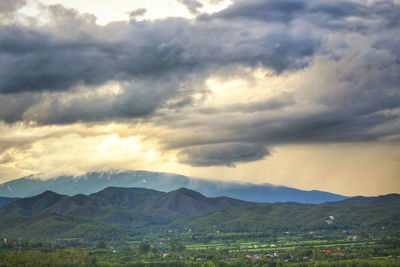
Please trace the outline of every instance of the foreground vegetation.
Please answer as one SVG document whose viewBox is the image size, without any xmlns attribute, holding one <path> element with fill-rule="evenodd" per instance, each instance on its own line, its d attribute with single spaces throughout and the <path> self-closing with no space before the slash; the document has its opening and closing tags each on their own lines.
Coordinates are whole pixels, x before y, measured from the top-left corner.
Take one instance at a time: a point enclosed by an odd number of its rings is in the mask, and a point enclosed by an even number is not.
<svg viewBox="0 0 400 267">
<path fill-rule="evenodd" d="M 51 243 L 27 241 L 22 239 L 2 242 L 0 249 L 0 266 L 400 266 L 400 237 L 382 235 L 378 237 L 371 236 L 361 237 L 352 233 L 333 231 L 329 232 L 299 234 L 293 233 L 281 233 L 274 236 L 266 236 L 262 233 L 242 234 L 233 233 L 227 234 L 210 234 L 206 235 L 190 233 L 172 233 L 149 238 L 145 240 L 128 242 L 120 245 L 103 242 L 64 246 L 60 240 Z"/>
</svg>

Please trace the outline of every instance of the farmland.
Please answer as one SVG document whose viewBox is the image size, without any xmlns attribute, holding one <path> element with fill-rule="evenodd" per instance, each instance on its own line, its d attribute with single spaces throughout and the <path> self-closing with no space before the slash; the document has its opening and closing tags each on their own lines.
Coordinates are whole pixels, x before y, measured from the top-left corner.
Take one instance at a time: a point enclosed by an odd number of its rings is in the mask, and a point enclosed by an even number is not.
<svg viewBox="0 0 400 267">
<path fill-rule="evenodd" d="M 359 266 L 356 264 L 364 264 L 361 266 L 400 266 L 400 239 L 392 236 L 377 236 L 360 237 L 352 233 L 348 238 L 340 239 L 344 232 L 323 232 L 314 234 L 314 239 L 310 239 L 309 233 L 283 234 L 267 238 L 255 233 L 251 236 L 241 234 L 239 239 L 237 233 L 213 233 L 205 235 L 195 233 L 175 232 L 167 234 L 160 234 L 156 237 L 149 236 L 143 240 L 130 241 L 125 243 L 99 242 L 76 246 L 65 246 L 61 245 L 63 241 L 78 242 L 77 240 L 56 240 L 56 242 L 29 242 L 22 240 L 8 241 L 1 246 L 0 259 L 0 266 L 44 266 L 50 261 L 54 266 L 63 261 L 62 266 L 148 266 L 156 265 L 169 266 L 320 266 Z M 330 238 L 338 234 L 337 238 Z M 196 239 L 209 241 L 196 241 Z"/>
</svg>

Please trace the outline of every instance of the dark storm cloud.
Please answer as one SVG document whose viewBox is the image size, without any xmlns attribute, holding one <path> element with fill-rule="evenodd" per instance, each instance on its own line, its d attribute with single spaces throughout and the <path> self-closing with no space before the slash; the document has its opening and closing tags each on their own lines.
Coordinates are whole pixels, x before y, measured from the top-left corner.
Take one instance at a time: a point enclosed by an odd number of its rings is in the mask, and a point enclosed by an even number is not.
<svg viewBox="0 0 400 267">
<path fill-rule="evenodd" d="M 206 15 L 193 22 L 183 19 L 171 19 L 137 22 L 133 21 L 130 25 L 118 24 L 102 27 L 94 24 L 95 19 L 87 15 L 80 15 L 75 11 L 52 5 L 49 9 L 56 24 L 50 30 L 42 27 L 26 27 L 15 25 L 2 26 L 0 30 L 0 68 L 2 75 L 0 82 L 0 93 L 68 90 L 80 83 L 91 85 L 101 84 L 111 79 L 130 79 L 138 75 L 154 75 L 167 70 L 201 67 L 216 65 L 239 64 L 253 66 L 261 65 L 273 69 L 278 73 L 290 69 L 294 70 L 307 66 L 314 54 L 320 49 L 323 38 L 310 32 L 304 34 L 308 29 L 289 30 L 285 24 L 297 18 L 326 25 L 327 19 L 318 15 L 322 14 L 340 22 L 330 25 L 350 24 L 342 19 L 348 17 L 364 17 L 367 13 L 378 14 L 387 21 L 385 14 L 389 14 L 393 21 L 399 13 L 399 7 L 387 4 L 373 5 L 369 10 L 367 6 L 351 2 L 340 2 L 328 3 L 316 1 L 260 1 L 239 1 L 221 12 L 211 15 Z M 239 18 L 281 23 L 284 25 L 255 25 L 249 22 L 237 20 Z M 367 26 L 358 22 L 352 29 L 360 29 Z M 68 39 L 60 35 L 65 30 L 70 30 Z M 142 14 L 145 10 L 135 10 L 133 14 Z M 5 1 L 9 5 L 14 2 Z"/>
<path fill-rule="evenodd" d="M 336 1 L 332 2 L 324 1 L 283 0 L 279 1 L 269 0 L 264 1 L 256 0 L 239 0 L 229 7 L 217 13 L 210 15 L 204 15 L 201 19 L 212 18 L 237 19 L 259 20 L 262 21 L 288 23 L 296 19 L 301 18 L 308 19 L 313 16 L 323 15 L 332 19 L 341 19 L 352 16 L 353 17 L 361 17 L 371 13 L 375 9 L 370 9 L 365 5 L 350 1 Z"/>
<path fill-rule="evenodd" d="M 112 79 L 128 79 L 133 75 L 149 74 L 153 72 L 158 74 L 171 68 L 177 68 L 178 64 L 187 65 L 181 57 L 181 50 L 179 45 L 165 43 L 161 40 L 149 40 L 148 46 L 134 42 L 122 41 L 118 43 L 110 42 L 101 43 L 90 36 L 82 36 L 81 39 L 69 41 L 56 40 L 48 33 L 43 33 L 15 26 L 1 28 L 0 36 L 0 48 L 1 54 L 0 69 L 4 77 L 0 82 L 0 92 L 5 93 L 44 91 L 66 91 L 80 83 L 91 85 L 96 85 Z"/>
<path fill-rule="evenodd" d="M 173 18 L 161 20 L 111 24 L 103 27 L 94 24 L 94 19 L 87 16 L 82 18 L 72 11 L 57 6 L 49 8 L 56 24 L 52 28 L 11 25 L 0 27 L 0 68 L 2 75 L 0 86 L 0 92 L 4 94 L 21 92 L 50 91 L 63 91 L 68 90 L 80 83 L 88 85 L 96 85 L 112 79 L 122 80 L 144 75 L 156 76 L 165 71 L 199 68 L 231 64 L 237 64 L 254 66 L 261 65 L 275 70 L 279 73 L 289 69 L 297 69 L 306 66 L 320 45 L 321 38 L 311 34 L 306 36 L 297 32 L 283 31 L 279 28 L 270 27 L 255 29 L 245 23 L 233 25 L 229 22 L 204 22 Z M 65 37 L 60 33 L 67 30 L 71 32 Z"/>
<path fill-rule="evenodd" d="M 266 22 L 283 23 L 287 24 L 297 20 L 302 20 L 307 21 L 317 26 L 334 30 L 347 30 L 360 32 L 365 31 L 369 28 L 364 21 L 360 21 L 348 20 L 348 18 L 375 19 L 379 22 L 380 28 L 393 27 L 399 25 L 400 6 L 392 1 L 375 1 L 368 4 L 354 1 L 320 1 L 284 0 L 280 1 L 268 0 L 264 1 L 256 0 L 240 0 L 235 2 L 229 7 L 217 13 L 210 15 L 203 15 L 199 18 L 205 20 L 217 18 L 228 20 L 240 19 L 245 20 L 254 20 Z"/>
<path fill-rule="evenodd" d="M 223 165 L 231 167 L 235 167 L 235 163 L 242 162 L 248 162 L 262 159 L 270 154 L 266 147 L 262 144 L 231 143 L 224 143 L 222 144 L 215 144 L 191 147 L 181 150 L 178 156 L 178 160 L 182 163 L 188 164 L 194 166 L 214 166 Z"/>
</svg>

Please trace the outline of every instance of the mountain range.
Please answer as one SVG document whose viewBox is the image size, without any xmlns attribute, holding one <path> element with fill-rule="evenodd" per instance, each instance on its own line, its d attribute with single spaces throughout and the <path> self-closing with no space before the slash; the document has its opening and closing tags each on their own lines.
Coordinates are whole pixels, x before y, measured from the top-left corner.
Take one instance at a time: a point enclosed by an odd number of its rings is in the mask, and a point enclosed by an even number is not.
<svg viewBox="0 0 400 267">
<path fill-rule="evenodd" d="M 107 240 L 127 241 L 151 233 L 161 233 L 170 231 L 187 231 L 187 229 L 197 233 L 210 233 L 216 230 L 223 232 L 264 232 L 307 231 L 317 229 L 353 230 L 374 233 L 381 231 L 399 231 L 400 227 L 400 194 L 394 194 L 369 198 L 352 198 L 341 201 L 322 204 L 278 203 L 270 204 L 255 203 L 227 197 L 207 197 L 198 192 L 185 188 L 180 188 L 167 193 L 151 189 L 110 187 L 89 195 L 80 194 L 72 196 L 63 195 L 48 191 L 32 197 L 17 199 L 0 209 L 0 237 L 45 240 L 80 238 L 86 241 Z M 325 220 L 334 215 L 334 222 L 328 225 Z"/>
<path fill-rule="evenodd" d="M 32 197 L 18 199 L 0 209 L 0 235 L 11 237 L 21 236 L 28 238 L 43 240 L 65 237 L 83 237 L 88 240 L 118 235 L 118 238 L 126 237 L 137 231 L 149 231 L 154 228 L 158 229 L 167 225 L 176 219 L 208 211 L 233 207 L 248 207 L 258 204 L 225 197 L 208 198 L 197 192 L 185 188 L 181 188 L 167 193 L 155 190 L 143 188 L 127 188 L 109 187 L 101 191 L 88 195 L 79 194 L 73 196 L 61 195 L 51 191 L 47 191 Z"/>
<path fill-rule="evenodd" d="M 112 171 L 110 172 L 94 172 L 81 176 L 74 177 L 70 176 L 62 176 L 46 180 L 37 178 L 30 176 L 10 181 L 0 185 L 0 196 L 5 197 L 27 197 L 36 195 L 48 190 L 61 194 L 69 195 L 84 194 L 92 194 L 110 186 L 119 187 L 130 187 L 147 188 L 165 192 L 172 191 L 182 187 L 197 191 L 208 197 L 226 196 L 247 201 L 264 203 L 285 202 L 312 203 L 321 203 L 329 201 L 338 201 L 348 198 L 344 196 L 316 190 L 308 191 L 291 188 L 283 186 L 277 186 L 269 184 L 257 184 L 230 182 L 209 180 L 168 173 L 163 173 L 143 171 L 134 171 L 122 172 Z"/>
</svg>

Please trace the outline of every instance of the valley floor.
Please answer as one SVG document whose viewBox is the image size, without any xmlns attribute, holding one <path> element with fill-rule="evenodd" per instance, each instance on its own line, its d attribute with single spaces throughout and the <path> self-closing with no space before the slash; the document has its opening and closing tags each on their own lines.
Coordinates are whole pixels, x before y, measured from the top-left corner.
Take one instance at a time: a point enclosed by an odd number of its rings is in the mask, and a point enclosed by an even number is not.
<svg viewBox="0 0 400 267">
<path fill-rule="evenodd" d="M 203 240 L 199 241 L 189 240 L 187 235 L 175 236 L 166 236 L 160 239 L 148 239 L 144 241 L 135 241 L 119 246 L 100 241 L 95 244 L 89 244 L 73 247 L 67 247 L 60 245 L 60 240 L 56 243 L 30 242 L 19 240 L 8 241 L 0 246 L 0 266 L 123 266 L 321 266 L 367 266 L 400 266 L 400 239 L 391 237 L 374 238 L 336 239 L 327 239 L 323 236 L 313 239 L 306 240 L 295 235 L 282 236 L 273 238 L 254 237 L 250 238 L 243 235 L 240 239 L 236 233 L 232 240 L 227 233 L 224 239 L 222 235 L 214 235 L 207 241 Z"/>
</svg>

